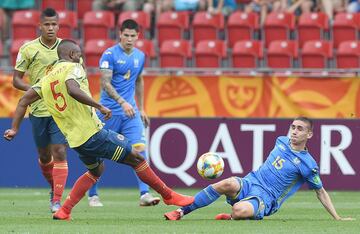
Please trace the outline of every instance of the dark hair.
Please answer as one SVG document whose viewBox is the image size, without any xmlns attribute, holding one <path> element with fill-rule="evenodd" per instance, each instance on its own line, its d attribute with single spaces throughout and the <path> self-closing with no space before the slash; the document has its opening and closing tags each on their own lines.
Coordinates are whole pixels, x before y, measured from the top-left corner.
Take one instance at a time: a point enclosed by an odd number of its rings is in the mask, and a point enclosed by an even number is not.
<svg viewBox="0 0 360 234">
<path fill-rule="evenodd" d="M 137 22 L 135 20 L 131 19 L 128 19 L 124 21 L 123 22 L 120 28 L 120 31 L 124 31 L 126 29 L 130 29 L 130 30 L 134 29 L 137 32 L 139 32 L 139 26 Z"/>
<path fill-rule="evenodd" d="M 47 8 L 43 10 L 40 17 L 42 21 L 45 17 L 54 17 L 56 16 L 58 20 L 58 15 L 56 11 L 52 8 Z"/>
<path fill-rule="evenodd" d="M 62 39 L 57 48 L 57 53 L 59 58 L 63 58 L 69 51 L 69 49 L 74 48 L 71 46 L 78 46 L 77 42 L 73 41 L 75 40 L 67 39 Z"/>
<path fill-rule="evenodd" d="M 310 119 L 306 117 L 301 116 L 296 118 L 293 120 L 297 120 L 307 123 L 310 130 L 313 131 L 313 121 Z"/>
</svg>

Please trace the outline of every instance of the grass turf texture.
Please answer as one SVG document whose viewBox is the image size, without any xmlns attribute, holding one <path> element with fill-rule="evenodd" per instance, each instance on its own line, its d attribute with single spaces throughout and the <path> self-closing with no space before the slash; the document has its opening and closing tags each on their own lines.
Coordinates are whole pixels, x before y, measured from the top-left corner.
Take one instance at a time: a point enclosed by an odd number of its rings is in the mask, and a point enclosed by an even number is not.
<svg viewBox="0 0 360 234">
<path fill-rule="evenodd" d="M 216 203 L 185 216 L 183 220 L 170 222 L 164 220 L 163 213 L 177 208 L 161 204 L 155 207 L 139 207 L 138 193 L 137 189 L 100 189 L 101 197 L 105 207 L 90 208 L 85 197 L 75 208 L 72 214 L 73 220 L 69 222 L 52 220 L 48 205 L 48 190 L 42 189 L 2 189 L 0 191 L 0 233 L 219 233 L 223 234 L 230 233 L 347 233 L 360 233 L 360 192 L 329 192 L 339 214 L 343 216 L 352 216 L 357 221 L 335 222 L 325 210 L 317 199 L 313 191 L 300 191 L 287 201 L 277 213 L 260 221 L 217 221 L 213 219 L 216 214 L 230 211 L 230 206 L 226 204 L 223 196 Z M 195 195 L 198 190 L 177 190 L 190 195 Z M 65 192 L 66 196 L 69 190 Z"/>
</svg>

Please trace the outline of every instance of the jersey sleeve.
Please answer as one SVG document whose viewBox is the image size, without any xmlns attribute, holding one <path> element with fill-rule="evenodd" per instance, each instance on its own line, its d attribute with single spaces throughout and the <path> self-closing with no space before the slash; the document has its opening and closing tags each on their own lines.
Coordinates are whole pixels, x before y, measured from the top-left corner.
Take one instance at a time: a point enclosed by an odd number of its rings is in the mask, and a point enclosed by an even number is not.
<svg viewBox="0 0 360 234">
<path fill-rule="evenodd" d="M 19 51 L 16 58 L 15 70 L 22 71 L 20 72 L 25 72 L 27 70 L 30 63 L 30 61 L 27 51 L 26 47 L 22 46 Z"/>
<path fill-rule="evenodd" d="M 321 189 L 323 187 L 322 182 L 320 178 L 319 170 L 320 169 L 316 166 L 307 171 L 305 175 L 304 175 L 306 183 L 307 183 L 310 189 Z"/>
<path fill-rule="evenodd" d="M 37 82 L 39 83 L 34 84 L 31 88 L 42 98 L 43 98 L 41 87 L 41 82 Z"/>
<path fill-rule="evenodd" d="M 113 70 L 113 54 L 112 54 L 113 52 L 108 49 L 109 50 L 107 50 L 103 53 L 101 59 L 100 57 L 99 63 L 100 69 L 106 69 Z"/>
</svg>

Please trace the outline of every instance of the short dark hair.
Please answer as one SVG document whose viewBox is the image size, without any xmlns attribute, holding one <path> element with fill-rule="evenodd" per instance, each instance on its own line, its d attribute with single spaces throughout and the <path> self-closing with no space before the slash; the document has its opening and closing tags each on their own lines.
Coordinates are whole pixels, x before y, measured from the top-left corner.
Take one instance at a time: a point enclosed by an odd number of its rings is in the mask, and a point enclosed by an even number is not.
<svg viewBox="0 0 360 234">
<path fill-rule="evenodd" d="M 313 126 L 314 128 L 313 122 L 312 120 L 306 117 L 301 116 L 296 118 L 293 120 L 297 120 L 307 123 L 310 130 L 313 131 Z"/>
<path fill-rule="evenodd" d="M 137 22 L 135 20 L 131 19 L 128 19 L 124 21 L 123 22 L 120 28 L 120 31 L 124 31 L 126 29 L 130 29 L 130 30 L 134 29 L 137 32 L 139 32 L 139 26 Z"/>
<path fill-rule="evenodd" d="M 59 58 L 62 58 L 68 53 L 69 49 L 70 48 L 74 48 L 70 46 L 76 46 L 76 45 L 78 46 L 77 42 L 73 41 L 75 40 L 67 39 L 62 39 L 57 48 L 57 53 Z"/>
<path fill-rule="evenodd" d="M 55 17 L 55 15 L 58 19 L 58 15 L 56 11 L 52 8 L 47 8 L 43 10 L 40 17 L 42 21 L 45 17 Z"/>
</svg>

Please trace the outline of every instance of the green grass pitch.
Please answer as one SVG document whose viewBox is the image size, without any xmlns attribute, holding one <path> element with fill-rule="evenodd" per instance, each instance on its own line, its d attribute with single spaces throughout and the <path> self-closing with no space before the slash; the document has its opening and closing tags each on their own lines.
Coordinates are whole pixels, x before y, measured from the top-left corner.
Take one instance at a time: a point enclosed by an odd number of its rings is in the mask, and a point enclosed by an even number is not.
<svg viewBox="0 0 360 234">
<path fill-rule="evenodd" d="M 260 221 L 214 221 L 214 216 L 218 213 L 230 211 L 230 206 L 226 205 L 223 197 L 212 205 L 196 211 L 179 221 L 164 221 L 163 213 L 177 208 L 161 204 L 155 207 L 138 207 L 138 193 L 136 189 L 108 189 L 104 188 L 100 190 L 104 207 L 88 208 L 87 200 L 83 199 L 74 209 L 72 214 L 73 220 L 69 222 L 52 220 L 48 207 L 48 190 L 42 189 L 9 189 L 1 188 L 0 193 L 0 233 L 135 233 L 215 233 L 219 234 L 236 233 L 333 233 L 341 234 L 346 233 L 360 233 L 360 192 L 329 192 L 339 214 L 343 216 L 351 216 L 357 220 L 344 222 L 334 221 L 321 205 L 312 191 L 301 191 L 287 201 L 277 213 Z M 193 196 L 198 190 L 183 189 L 179 191 Z M 68 189 L 65 194 L 69 193 Z"/>
</svg>

